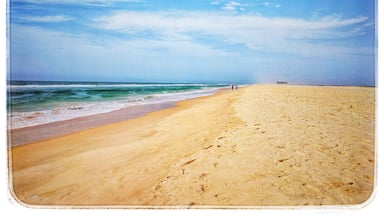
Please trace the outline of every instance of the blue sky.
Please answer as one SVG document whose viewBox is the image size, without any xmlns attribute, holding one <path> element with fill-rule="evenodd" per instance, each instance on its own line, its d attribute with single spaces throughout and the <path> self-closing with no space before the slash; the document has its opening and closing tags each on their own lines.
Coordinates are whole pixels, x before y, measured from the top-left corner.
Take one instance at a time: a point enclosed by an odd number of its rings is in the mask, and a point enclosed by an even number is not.
<svg viewBox="0 0 384 216">
<path fill-rule="evenodd" d="M 240 0 L 236 1 L 216 0 L 101 0 L 10 0 L 9 11 L 10 79 L 17 80 L 99 81 L 146 82 L 200 82 L 273 83 L 277 80 L 284 80 L 297 84 L 359 85 L 375 85 L 375 0 Z"/>
</svg>

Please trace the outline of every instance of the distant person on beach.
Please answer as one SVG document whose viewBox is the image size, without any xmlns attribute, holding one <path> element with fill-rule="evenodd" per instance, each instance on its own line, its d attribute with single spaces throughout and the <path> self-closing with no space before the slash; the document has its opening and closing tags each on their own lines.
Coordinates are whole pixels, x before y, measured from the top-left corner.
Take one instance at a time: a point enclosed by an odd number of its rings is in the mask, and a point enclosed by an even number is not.
<svg viewBox="0 0 384 216">
<path fill-rule="evenodd" d="M 233 84 L 231 86 L 233 92 L 234 88 L 234 85 Z"/>
<path fill-rule="evenodd" d="M 237 92 L 238 86 L 239 85 L 235 85 L 235 88 Z"/>
</svg>

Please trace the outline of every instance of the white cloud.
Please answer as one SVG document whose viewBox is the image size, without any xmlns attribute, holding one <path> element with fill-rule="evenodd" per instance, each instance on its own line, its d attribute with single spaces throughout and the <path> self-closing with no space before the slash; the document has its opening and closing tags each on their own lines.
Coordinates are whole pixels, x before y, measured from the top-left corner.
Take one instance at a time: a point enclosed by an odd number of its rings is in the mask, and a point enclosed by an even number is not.
<svg viewBox="0 0 384 216">
<path fill-rule="evenodd" d="M 233 11 L 237 8 L 231 5 L 227 5 L 229 4 L 225 5 L 222 9 L 229 11 Z"/>
<path fill-rule="evenodd" d="M 235 11 L 239 10 L 244 11 L 245 9 L 244 7 L 248 6 L 246 5 L 248 4 L 243 4 L 238 2 L 232 1 L 226 4 L 226 5 L 221 8 L 228 11 Z"/>
<path fill-rule="evenodd" d="M 272 7 L 276 8 L 280 8 L 282 6 L 279 4 L 275 4 L 268 2 L 263 2 L 263 4 L 261 4 L 268 8 L 274 8 Z"/>
<path fill-rule="evenodd" d="M 210 4 L 215 5 L 219 5 L 221 3 L 217 1 L 213 1 L 211 2 L 210 3 Z"/>
<path fill-rule="evenodd" d="M 102 77 L 108 80 L 115 80 L 119 78 L 136 80 L 163 81 L 170 81 L 180 79 L 184 76 L 198 79 L 204 77 L 205 68 L 210 68 L 222 65 L 217 61 L 234 57 L 233 53 L 213 48 L 209 46 L 182 39 L 174 40 L 161 40 L 138 38 L 129 40 L 119 39 L 101 41 L 99 35 L 82 35 L 59 32 L 36 27 L 14 24 L 12 28 L 12 69 L 13 75 L 26 78 L 35 75 L 48 77 L 52 79 L 89 79 L 93 80 Z M 212 79 L 217 78 L 217 73 Z M 200 63 L 196 64 L 197 59 Z"/>
<path fill-rule="evenodd" d="M 71 19 L 73 18 L 60 15 L 56 15 L 58 16 L 28 16 L 20 17 L 19 19 L 24 21 L 33 22 L 53 22 L 51 23 L 58 22 L 63 22 L 73 20 Z"/>
<path fill-rule="evenodd" d="M 230 4 L 234 6 L 238 6 L 243 5 L 241 3 L 232 1 L 228 4 Z"/>
<path fill-rule="evenodd" d="M 314 47 L 319 45 L 310 43 L 311 40 L 334 39 L 341 39 L 361 35 L 367 27 L 365 27 L 368 17 L 359 17 L 344 19 L 340 16 L 334 15 L 311 21 L 299 19 L 287 18 L 271 18 L 253 15 L 241 15 L 233 16 L 223 13 L 212 13 L 180 11 L 166 12 L 129 12 L 123 11 L 110 16 L 105 16 L 94 19 L 94 27 L 111 31 L 122 32 L 132 35 L 147 31 L 153 32 L 164 40 L 171 41 L 194 41 L 194 38 L 188 33 L 195 32 L 217 38 L 230 44 L 242 44 L 252 50 L 258 50 L 279 51 L 295 53 L 301 52 L 298 48 L 302 45 Z M 358 29 L 355 25 L 359 25 Z"/>
</svg>

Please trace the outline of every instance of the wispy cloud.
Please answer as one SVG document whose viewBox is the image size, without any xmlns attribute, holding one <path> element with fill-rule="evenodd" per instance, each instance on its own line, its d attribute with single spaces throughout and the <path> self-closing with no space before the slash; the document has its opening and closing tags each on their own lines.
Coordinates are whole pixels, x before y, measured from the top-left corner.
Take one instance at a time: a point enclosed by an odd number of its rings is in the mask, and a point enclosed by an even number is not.
<svg viewBox="0 0 384 216">
<path fill-rule="evenodd" d="M 112 31 L 134 35 L 149 31 L 161 36 L 165 40 L 193 40 L 192 36 L 188 33 L 195 32 L 199 32 L 206 35 L 210 35 L 214 38 L 219 38 L 230 44 L 243 44 L 251 50 L 259 50 L 280 51 L 296 53 L 301 52 L 297 48 L 299 41 L 307 46 L 315 46 L 308 41 L 316 40 L 317 44 L 323 39 L 339 39 L 357 36 L 363 34 L 366 28 L 367 17 L 357 17 L 345 19 L 337 15 L 325 16 L 320 19 L 310 21 L 301 19 L 285 18 L 271 18 L 253 15 L 239 15 L 235 16 L 218 13 L 190 12 L 184 11 L 162 12 L 153 13 L 143 12 L 131 12 L 121 11 L 109 16 L 103 16 L 94 19 L 94 28 L 99 28 L 108 31 Z"/>
<path fill-rule="evenodd" d="M 185 76 L 190 77 L 196 75 L 196 79 L 206 76 L 214 76 L 211 80 L 217 79 L 217 73 L 205 74 L 201 68 L 210 67 L 221 64 L 220 59 L 230 58 L 234 56 L 232 53 L 214 48 L 210 46 L 179 38 L 178 40 L 158 40 L 146 38 L 136 38 L 129 40 L 122 39 L 106 40 L 101 43 L 95 43 L 95 37 L 100 40 L 99 36 L 72 34 L 49 30 L 37 27 L 32 27 L 16 24 L 12 28 L 13 36 L 12 41 L 13 45 L 12 48 L 13 62 L 22 62 L 22 64 L 13 64 L 13 70 L 21 73 L 24 78 L 31 77 L 35 79 L 37 75 L 50 77 L 54 79 L 65 79 L 68 75 L 68 67 L 71 67 L 71 73 L 82 79 L 96 79 L 101 77 L 107 80 L 112 80 L 118 77 L 126 79 L 132 78 L 132 80 L 167 81 L 181 79 Z M 199 64 L 195 64 L 197 59 L 203 60 Z M 106 76 L 106 72 L 110 73 L 111 70 L 111 77 Z"/>
<path fill-rule="evenodd" d="M 73 18 L 65 16 L 59 15 L 55 15 L 57 16 L 25 16 L 18 18 L 20 20 L 30 22 L 37 22 L 48 23 L 63 22 L 72 20 Z"/>
<path fill-rule="evenodd" d="M 267 1 L 263 2 L 263 6 L 267 7 L 268 8 L 279 8 L 282 6 L 280 4 L 276 4 L 269 2 L 265 2 Z"/>
<path fill-rule="evenodd" d="M 246 6 L 247 6 L 247 4 L 243 4 L 238 2 L 232 1 L 228 3 L 223 6 L 222 9 L 226 10 L 227 11 L 244 11 Z"/>
</svg>

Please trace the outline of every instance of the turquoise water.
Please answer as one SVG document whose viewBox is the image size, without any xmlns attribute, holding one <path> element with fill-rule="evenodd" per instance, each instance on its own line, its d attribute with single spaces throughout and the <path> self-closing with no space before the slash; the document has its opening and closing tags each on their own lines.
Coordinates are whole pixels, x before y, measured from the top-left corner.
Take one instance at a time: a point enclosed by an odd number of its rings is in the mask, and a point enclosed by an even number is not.
<svg viewBox="0 0 384 216">
<path fill-rule="evenodd" d="M 35 81 L 9 81 L 7 87 L 7 92 L 8 112 L 15 127 L 27 126 L 82 116 L 110 111 L 137 104 L 156 103 L 183 100 L 201 96 L 213 94 L 217 89 L 228 87 L 228 85 L 222 84 L 196 84 L 174 83 L 122 83 L 100 82 L 57 82 Z"/>
</svg>

